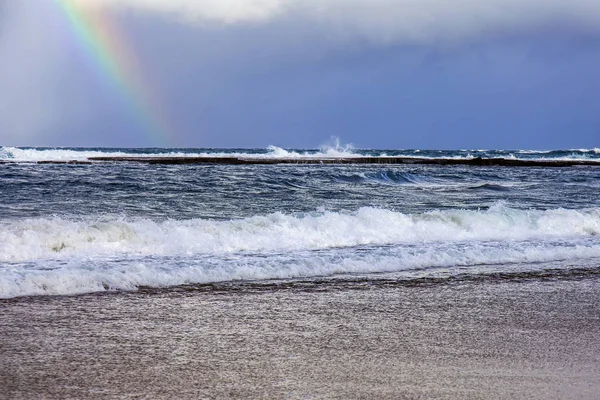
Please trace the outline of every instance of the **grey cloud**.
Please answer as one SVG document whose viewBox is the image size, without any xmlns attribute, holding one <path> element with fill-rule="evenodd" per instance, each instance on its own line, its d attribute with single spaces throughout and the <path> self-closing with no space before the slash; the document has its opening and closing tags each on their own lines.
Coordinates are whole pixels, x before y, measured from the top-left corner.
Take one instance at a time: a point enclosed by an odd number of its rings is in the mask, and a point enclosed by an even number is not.
<svg viewBox="0 0 600 400">
<path fill-rule="evenodd" d="M 600 30 L 600 3 L 596 0 L 69 0 L 83 7 L 101 7 L 124 8 L 170 14 L 182 20 L 203 26 L 241 24 L 259 24 L 282 20 L 302 20 L 326 31 L 327 35 L 343 39 L 361 37 L 377 43 L 392 43 L 396 42 L 413 43 L 450 42 L 473 38 L 483 34 L 500 34 L 533 29 L 550 24 L 571 24 L 581 29 Z"/>
</svg>

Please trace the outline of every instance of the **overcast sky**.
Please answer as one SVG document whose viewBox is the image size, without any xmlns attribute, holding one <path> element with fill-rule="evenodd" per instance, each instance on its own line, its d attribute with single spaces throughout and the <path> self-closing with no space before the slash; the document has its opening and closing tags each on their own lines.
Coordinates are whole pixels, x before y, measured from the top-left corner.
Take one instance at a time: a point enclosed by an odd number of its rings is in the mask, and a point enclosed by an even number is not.
<svg viewBox="0 0 600 400">
<path fill-rule="evenodd" d="M 85 8 L 87 14 L 101 13 L 120 29 L 120 38 L 139 67 L 144 97 L 154 97 L 156 108 L 147 107 L 147 112 L 159 112 L 170 126 L 159 134 L 152 134 L 127 97 L 78 41 L 58 3 L 65 0 L 0 0 L 0 145 L 41 146 L 96 146 L 261 147 L 270 146 L 316 148 L 333 136 L 362 148 L 526 148 L 535 149 L 600 147 L 600 0 L 71 0 L 72 6 Z"/>
</svg>

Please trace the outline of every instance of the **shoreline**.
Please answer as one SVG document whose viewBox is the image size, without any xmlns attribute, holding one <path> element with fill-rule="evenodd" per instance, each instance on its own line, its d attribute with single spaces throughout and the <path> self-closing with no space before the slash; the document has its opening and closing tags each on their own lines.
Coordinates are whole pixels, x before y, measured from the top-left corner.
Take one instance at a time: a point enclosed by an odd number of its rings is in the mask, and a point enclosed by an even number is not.
<svg viewBox="0 0 600 400">
<path fill-rule="evenodd" d="M 148 291 L 18 299 L 0 301 L 0 356 L 3 361 L 0 383 L 6 398 L 112 398 L 116 397 L 139 398 L 444 398 L 448 399 L 527 398 L 593 399 L 600 390 L 600 339 L 597 334 L 600 329 L 600 278 L 595 274 L 576 274 L 573 279 L 491 279 L 449 282 L 429 281 L 416 285 L 365 284 L 358 291 L 343 285 L 287 286 L 266 286 L 257 291 L 252 288 Z"/>
</svg>

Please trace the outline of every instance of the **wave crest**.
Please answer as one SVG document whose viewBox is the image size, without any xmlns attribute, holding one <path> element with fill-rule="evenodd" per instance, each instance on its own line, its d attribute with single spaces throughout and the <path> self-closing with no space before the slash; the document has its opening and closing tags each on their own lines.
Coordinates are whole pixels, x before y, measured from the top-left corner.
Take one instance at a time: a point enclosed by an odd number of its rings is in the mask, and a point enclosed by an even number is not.
<svg viewBox="0 0 600 400">
<path fill-rule="evenodd" d="M 574 210 L 517 210 L 500 203 L 484 211 L 435 211 L 414 215 L 374 208 L 362 208 L 353 213 L 319 212 L 301 215 L 273 214 L 229 221 L 197 220 L 176 221 L 128 220 L 120 218 L 97 220 L 73 220 L 50 218 L 4 221 L 0 226 L 0 298 L 33 295 L 77 294 L 108 290 L 133 290 L 140 286 L 163 287 L 176 285 L 238 280 L 288 279 L 292 278 L 403 271 L 434 267 L 440 271 L 452 271 L 455 267 L 500 264 L 534 263 L 567 260 L 591 260 L 600 258 L 600 209 Z"/>
<path fill-rule="evenodd" d="M 352 213 L 323 212 L 300 215 L 289 215 L 277 213 L 238 220 L 218 221 L 200 219 L 179 221 L 173 220 L 162 221 L 117 219 L 104 221 L 70 220 L 58 218 L 41 218 L 4 222 L 0 227 L 0 261 L 8 262 L 77 257 L 140 255 L 172 256 L 202 254 L 229 254 L 239 252 L 258 252 L 312 250 L 363 245 L 380 245 L 408 243 L 497 240 L 525 240 L 564 237 L 586 237 L 600 234 L 600 209 L 578 210 L 557 209 L 544 211 L 512 209 L 502 204 L 498 204 L 485 211 L 454 210 L 450 211 L 437 211 L 411 215 L 378 208 L 362 208 Z"/>
</svg>

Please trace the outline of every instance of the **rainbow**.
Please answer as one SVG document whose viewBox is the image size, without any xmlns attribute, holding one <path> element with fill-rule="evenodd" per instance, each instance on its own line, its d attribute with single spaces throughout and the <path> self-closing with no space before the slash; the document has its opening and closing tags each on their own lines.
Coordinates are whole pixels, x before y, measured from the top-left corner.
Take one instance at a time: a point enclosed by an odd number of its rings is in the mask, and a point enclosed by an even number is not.
<svg viewBox="0 0 600 400">
<path fill-rule="evenodd" d="M 99 75 L 105 77 L 123 97 L 130 113 L 138 120 L 149 137 L 149 141 L 154 146 L 165 146 L 176 132 L 170 124 L 165 112 L 166 108 L 159 103 L 145 76 L 144 70 L 140 65 L 134 53 L 126 42 L 126 36 L 120 32 L 118 26 L 111 18 L 107 11 L 98 6 L 86 7 L 81 0 L 55 0 L 68 21 L 70 30 L 77 39 L 83 49 L 89 56 Z"/>
</svg>

